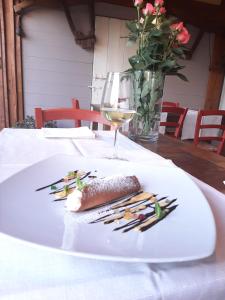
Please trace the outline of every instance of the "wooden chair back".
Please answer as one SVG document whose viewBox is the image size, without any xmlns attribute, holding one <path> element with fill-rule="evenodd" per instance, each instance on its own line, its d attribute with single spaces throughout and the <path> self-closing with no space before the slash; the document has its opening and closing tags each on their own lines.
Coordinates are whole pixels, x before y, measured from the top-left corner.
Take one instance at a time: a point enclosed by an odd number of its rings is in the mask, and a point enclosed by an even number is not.
<svg viewBox="0 0 225 300">
<path fill-rule="evenodd" d="M 79 100 L 75 98 L 73 98 L 72 101 L 72 107 L 75 109 L 80 109 L 80 107 Z M 81 120 L 75 120 L 75 127 L 81 127 Z"/>
<path fill-rule="evenodd" d="M 173 117 L 174 118 L 173 122 L 172 120 L 170 121 L 160 122 L 160 126 L 170 127 L 174 127 L 175 129 L 175 130 L 172 134 L 175 138 L 179 138 L 180 137 L 184 121 L 185 118 L 188 110 L 188 108 L 168 106 L 163 106 L 162 108 L 162 112 L 165 113 L 167 113 Z"/>
<path fill-rule="evenodd" d="M 162 106 L 171 107 L 179 107 L 180 106 L 179 102 L 173 102 L 167 101 L 163 101 L 162 104 Z"/>
<path fill-rule="evenodd" d="M 223 147 L 223 142 L 224 144 L 223 138 L 223 136 L 225 140 L 224 132 L 225 130 L 225 125 L 222 121 L 225 116 L 225 110 L 200 110 L 198 113 L 195 130 L 194 143 L 196 145 L 198 145 L 200 141 L 209 141 L 209 142 L 213 141 L 217 141 L 221 142 L 217 148 L 216 153 L 221 154 Z M 221 130 L 221 134 L 217 136 L 215 135 L 209 135 L 201 136 L 201 130 L 205 130 L 203 129 L 216 129 Z M 206 118 L 207 116 L 221 116 L 221 123 L 211 123 L 214 121 L 208 120 Z M 203 123 L 203 119 L 204 117 L 204 121 Z"/>
<path fill-rule="evenodd" d="M 57 108 L 49 109 L 35 108 L 35 122 L 36 128 L 40 128 L 44 127 L 44 123 L 49 121 L 58 120 L 68 120 L 81 121 L 85 121 L 94 122 L 108 126 L 107 128 L 111 129 L 111 123 L 106 120 L 100 113 L 100 112 L 88 110 L 79 109 L 75 108 Z"/>
<path fill-rule="evenodd" d="M 225 154 L 225 130 L 224 130 L 221 141 L 220 142 L 217 149 L 217 153 L 223 155 Z"/>
</svg>

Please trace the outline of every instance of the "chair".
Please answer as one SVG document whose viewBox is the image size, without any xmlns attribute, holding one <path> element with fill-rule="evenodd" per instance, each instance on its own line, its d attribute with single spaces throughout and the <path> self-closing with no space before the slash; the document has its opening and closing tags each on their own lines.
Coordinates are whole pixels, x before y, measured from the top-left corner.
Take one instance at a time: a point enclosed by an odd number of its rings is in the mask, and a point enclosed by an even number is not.
<svg viewBox="0 0 225 300">
<path fill-rule="evenodd" d="M 72 101 L 72 107 L 76 109 L 80 109 L 79 100 L 75 98 L 73 98 Z M 81 121 L 79 120 L 75 120 L 75 127 L 81 127 Z"/>
<path fill-rule="evenodd" d="M 86 121 L 99 123 L 108 126 L 106 127 L 110 129 L 112 128 L 111 123 L 104 118 L 99 112 L 74 108 L 57 108 L 49 109 L 35 108 L 35 122 L 36 128 L 42 128 L 44 125 L 44 123 L 49 121 L 56 120 L 67 120 L 82 121 Z"/>
<path fill-rule="evenodd" d="M 162 108 L 162 112 L 165 113 L 169 114 L 170 116 L 173 120 L 165 121 L 160 122 L 160 126 L 170 127 L 175 128 L 175 131 L 174 131 L 170 133 L 168 131 L 168 134 L 170 134 L 176 138 L 178 138 L 180 137 L 184 121 L 186 115 L 188 110 L 188 108 L 177 107 L 167 106 L 163 106 Z"/>
<path fill-rule="evenodd" d="M 162 104 L 162 106 L 171 107 L 179 107 L 180 106 L 179 102 L 173 102 L 167 101 L 163 101 Z"/>
<path fill-rule="evenodd" d="M 225 151 L 225 132 L 224 130 L 223 135 L 221 141 L 218 146 L 217 151 L 218 154 L 223 154 Z"/>
<path fill-rule="evenodd" d="M 216 149 L 216 152 L 221 155 L 223 148 L 225 136 L 225 124 L 223 124 L 223 116 L 225 119 L 225 110 L 200 110 L 198 113 L 195 130 L 194 144 L 197 145 L 202 141 L 210 142 L 214 141 L 218 141 L 221 142 Z M 216 130 L 216 132 L 212 133 L 212 129 Z"/>
</svg>

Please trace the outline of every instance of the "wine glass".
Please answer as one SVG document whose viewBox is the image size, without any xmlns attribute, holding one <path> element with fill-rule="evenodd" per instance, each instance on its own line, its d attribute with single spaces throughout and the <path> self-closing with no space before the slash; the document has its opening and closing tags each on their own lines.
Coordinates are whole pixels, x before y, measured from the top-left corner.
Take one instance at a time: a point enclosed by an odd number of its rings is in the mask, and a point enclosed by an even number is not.
<svg viewBox="0 0 225 300">
<path fill-rule="evenodd" d="M 119 159 L 116 149 L 117 135 L 119 128 L 123 125 L 129 122 L 133 117 L 136 112 L 134 103 L 133 82 L 133 74 L 126 72 L 108 72 L 107 76 L 103 91 L 102 100 L 100 110 L 104 117 L 115 127 L 114 144 L 114 149 L 113 158 Z"/>
</svg>

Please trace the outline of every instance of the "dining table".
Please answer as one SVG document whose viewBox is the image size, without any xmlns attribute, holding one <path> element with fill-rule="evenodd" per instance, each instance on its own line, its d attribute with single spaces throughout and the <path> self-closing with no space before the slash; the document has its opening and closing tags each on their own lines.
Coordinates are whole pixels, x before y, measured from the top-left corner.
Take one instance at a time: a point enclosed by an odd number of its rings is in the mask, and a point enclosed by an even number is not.
<svg viewBox="0 0 225 300">
<path fill-rule="evenodd" d="M 158 142 L 151 144 L 147 142 L 134 142 L 122 134 L 118 134 L 117 149 L 121 159 L 147 167 L 151 173 L 151 167 L 181 168 L 204 196 L 210 207 L 216 224 L 216 247 L 212 255 L 198 260 L 156 263 L 140 262 L 126 262 L 96 259 L 71 255 L 33 244 L 26 243 L 10 236 L 0 233 L 0 300 L 7 300 L 102 300 L 173 300 L 221 300 L 225 299 L 225 157 L 165 135 L 160 135 Z M 0 186 L 14 175 L 20 176 L 20 172 L 33 165 L 60 154 L 71 155 L 81 159 L 93 159 L 104 158 L 112 150 L 114 131 L 95 131 L 95 138 L 48 138 L 43 135 L 42 129 L 23 129 L 5 128 L 0 133 Z M 0 194 L 0 204 L 4 199 L 4 194 Z M 1 204 L 0 206 L 0 229 L 1 227 Z M 121 160 L 114 160 L 119 164 Z M 201 218 L 201 210 L 198 217 Z"/>
</svg>

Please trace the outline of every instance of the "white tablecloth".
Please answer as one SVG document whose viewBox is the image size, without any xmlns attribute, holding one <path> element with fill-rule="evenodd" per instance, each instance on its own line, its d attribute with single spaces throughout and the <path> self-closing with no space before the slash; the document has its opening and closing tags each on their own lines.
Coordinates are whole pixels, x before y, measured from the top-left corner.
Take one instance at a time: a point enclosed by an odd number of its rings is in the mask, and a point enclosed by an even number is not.
<svg viewBox="0 0 225 300">
<path fill-rule="evenodd" d="M 135 263 L 121 263 L 84 259 L 54 252 L 36 247 L 32 248 L 11 238 L 1 235 L 0 240 L 0 300 L 7 300 L 90 300 L 113 300 L 117 299 L 126 300 L 156 300 L 160 299 L 167 300 L 221 300 L 225 299 L 225 196 L 197 179 L 193 178 L 205 195 L 212 209 L 216 221 L 217 231 L 217 244 L 215 254 L 211 257 L 200 261 L 180 263 L 157 264 Z M 79 140 L 74 142 L 67 139 L 44 139 L 39 130 L 5 129 L 0 134 L 0 182 L 22 168 L 57 153 L 66 153 L 81 156 L 81 152 L 92 157 L 97 153 L 99 158 L 102 145 L 106 149 L 102 153 L 103 157 L 107 153 L 112 142 L 112 133 L 99 133 L 98 138 L 92 141 Z M 119 136 L 119 152 L 128 158 L 137 161 L 141 158 L 141 163 L 152 163 L 174 165 L 170 162 L 130 141 L 123 136 Z M 87 145 L 92 151 L 87 151 Z"/>
</svg>

